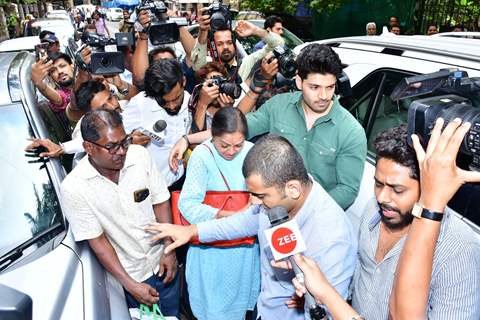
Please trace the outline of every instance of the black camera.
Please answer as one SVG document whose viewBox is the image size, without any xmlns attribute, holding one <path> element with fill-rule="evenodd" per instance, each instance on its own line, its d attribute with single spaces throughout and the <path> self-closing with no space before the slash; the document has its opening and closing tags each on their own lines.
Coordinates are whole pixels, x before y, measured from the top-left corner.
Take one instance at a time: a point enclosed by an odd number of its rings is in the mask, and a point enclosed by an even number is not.
<svg viewBox="0 0 480 320">
<path fill-rule="evenodd" d="M 148 31 L 150 41 L 154 46 L 177 42 L 179 39 L 179 26 L 185 26 L 189 24 L 185 18 L 169 18 L 167 15 L 167 8 L 164 1 L 160 1 L 144 0 L 136 9 L 138 15 L 140 11 L 147 10 L 152 13 L 151 22 Z"/>
<path fill-rule="evenodd" d="M 92 74 L 99 75 L 106 75 L 123 73 L 125 69 L 124 60 L 124 53 L 116 51 L 112 52 L 106 52 L 105 47 L 112 45 L 119 47 L 125 47 L 133 44 L 133 35 L 129 33 L 115 33 L 115 39 L 107 38 L 94 33 L 85 32 L 82 36 L 82 42 L 92 48 L 91 60 L 89 69 Z"/>
<path fill-rule="evenodd" d="M 210 17 L 210 24 L 212 32 L 219 30 L 224 30 L 228 29 L 231 30 L 232 15 L 231 14 L 228 6 L 222 5 L 220 1 L 214 0 L 207 13 Z"/>
<path fill-rule="evenodd" d="M 396 101 L 421 95 L 435 93 L 440 95 L 431 96 L 426 98 L 413 101 L 410 105 L 408 112 L 408 135 L 417 134 L 425 148 L 428 143 L 431 132 L 434 126 L 436 119 L 440 117 L 444 119 L 444 127 L 456 118 L 460 118 L 463 122 L 468 121 L 473 125 L 464 137 L 457 160 L 459 166 L 469 170 L 480 171 L 480 108 L 475 106 L 480 104 L 480 78 L 470 78 L 466 72 L 462 71 L 441 70 L 435 73 L 405 78 L 394 90 L 391 96 L 392 100 Z M 408 142 L 412 143 L 410 137 Z"/>
<path fill-rule="evenodd" d="M 207 86 L 211 86 L 215 85 L 219 87 L 219 91 L 220 93 L 224 93 L 231 97 L 235 99 L 239 98 L 241 94 L 241 89 L 240 85 L 235 82 L 231 82 L 220 76 L 216 76 L 212 77 L 211 82 Z"/>
<path fill-rule="evenodd" d="M 274 58 L 273 56 L 269 61 L 269 64 L 275 57 L 278 62 L 278 68 L 279 72 L 286 78 L 293 78 L 296 74 L 297 67 L 293 53 L 288 47 L 284 46 L 278 46 L 273 49 Z"/>
</svg>

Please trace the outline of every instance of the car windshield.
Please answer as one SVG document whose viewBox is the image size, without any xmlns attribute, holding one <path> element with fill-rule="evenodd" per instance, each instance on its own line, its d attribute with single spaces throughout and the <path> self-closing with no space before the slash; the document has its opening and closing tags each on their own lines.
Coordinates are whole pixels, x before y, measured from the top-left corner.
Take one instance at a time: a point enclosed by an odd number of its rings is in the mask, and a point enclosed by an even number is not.
<svg viewBox="0 0 480 320">
<path fill-rule="evenodd" d="M 38 158 L 26 156 L 24 150 L 28 138 L 32 138 L 32 132 L 23 109 L 20 105 L 0 106 L 0 135 L 2 139 L 2 151 L 0 155 L 1 176 L 0 189 L 0 259 L 6 254 L 20 245 L 56 226 L 63 224 L 62 214 L 57 196 L 48 171 L 42 163 L 38 162 Z M 40 246 L 60 232 L 64 228 L 55 228 L 55 232 L 48 233 L 36 241 L 35 245 Z"/>
</svg>

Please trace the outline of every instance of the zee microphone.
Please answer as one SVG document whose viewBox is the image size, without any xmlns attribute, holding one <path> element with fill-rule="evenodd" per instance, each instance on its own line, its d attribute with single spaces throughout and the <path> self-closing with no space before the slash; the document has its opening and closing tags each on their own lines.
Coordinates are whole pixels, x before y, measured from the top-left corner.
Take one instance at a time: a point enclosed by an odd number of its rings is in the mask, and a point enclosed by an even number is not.
<svg viewBox="0 0 480 320">
<path fill-rule="evenodd" d="M 167 125 L 166 121 L 161 119 L 157 121 L 152 123 L 146 127 L 142 127 L 138 128 L 142 133 L 148 136 L 152 139 L 158 142 L 161 142 L 164 138 L 164 134 L 162 134 L 165 129 L 166 129 Z"/>
<path fill-rule="evenodd" d="M 305 302 L 308 307 L 311 319 L 314 320 L 320 320 L 327 319 L 327 315 L 325 309 L 316 303 L 316 302 L 312 295 L 307 291 L 305 295 Z M 271 208 L 268 212 L 268 217 L 272 227 L 278 226 L 288 221 L 289 219 L 288 213 L 286 209 L 282 206 L 278 206 Z M 296 277 L 299 282 L 304 286 L 304 275 L 303 273 L 294 260 L 293 256 L 288 257 L 291 264 Z"/>
</svg>

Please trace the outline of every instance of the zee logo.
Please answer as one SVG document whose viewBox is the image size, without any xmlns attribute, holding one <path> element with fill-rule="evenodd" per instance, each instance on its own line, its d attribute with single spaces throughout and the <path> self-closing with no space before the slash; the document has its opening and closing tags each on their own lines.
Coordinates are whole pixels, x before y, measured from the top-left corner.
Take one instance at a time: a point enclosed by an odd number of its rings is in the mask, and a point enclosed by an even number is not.
<svg viewBox="0 0 480 320">
<path fill-rule="evenodd" d="M 295 233 L 291 229 L 282 227 L 272 232 L 272 245 L 276 251 L 283 254 L 287 254 L 293 251 L 297 244 L 297 239 Z"/>
<path fill-rule="evenodd" d="M 280 260 L 289 256 L 305 251 L 306 247 L 300 231 L 298 225 L 294 219 L 286 222 L 280 225 L 264 230 L 265 236 L 270 246 L 273 255 L 275 260 Z"/>
</svg>

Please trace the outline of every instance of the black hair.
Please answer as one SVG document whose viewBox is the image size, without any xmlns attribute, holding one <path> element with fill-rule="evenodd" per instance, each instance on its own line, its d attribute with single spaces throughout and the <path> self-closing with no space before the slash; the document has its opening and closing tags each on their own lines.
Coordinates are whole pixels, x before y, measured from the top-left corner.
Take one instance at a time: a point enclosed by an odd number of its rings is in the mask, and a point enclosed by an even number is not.
<svg viewBox="0 0 480 320">
<path fill-rule="evenodd" d="M 66 54 L 61 52 L 50 52 L 48 55 L 48 56 L 52 62 L 53 63 L 54 63 L 58 60 L 61 59 L 65 60 L 68 64 L 72 64 L 72 61 L 69 55 Z"/>
<path fill-rule="evenodd" d="M 376 153 L 377 161 L 382 158 L 388 159 L 410 169 L 410 176 L 412 179 L 419 180 L 419 167 L 415 151 L 407 142 L 407 126 L 403 123 L 402 125 L 384 130 L 375 137 L 374 146 Z"/>
<path fill-rule="evenodd" d="M 261 178 L 265 187 L 269 187 L 274 186 L 280 189 L 284 187 L 288 181 L 295 180 L 300 181 L 304 186 L 311 182 L 301 156 L 290 142 L 283 137 L 270 134 L 260 138 L 248 152 L 243 164 L 242 171 L 245 178 L 247 178 L 254 174 L 258 174 Z"/>
<path fill-rule="evenodd" d="M 100 109 L 88 112 L 81 120 L 81 132 L 83 140 L 86 141 L 95 142 L 101 139 L 100 133 L 103 129 L 108 128 L 116 128 L 123 125 L 121 115 L 116 111 L 108 109 Z"/>
<path fill-rule="evenodd" d="M 145 84 L 145 93 L 147 97 L 160 98 L 169 93 L 176 85 L 178 82 L 182 87 L 184 77 L 180 63 L 174 59 L 160 59 L 162 60 L 155 61 L 150 65 L 146 71 L 144 80 Z"/>
<path fill-rule="evenodd" d="M 240 132 L 246 139 L 248 136 L 248 128 L 246 118 L 242 112 L 236 108 L 232 107 L 223 107 L 218 110 L 215 114 L 212 121 L 211 130 L 212 136 L 217 137 L 227 133 L 231 133 Z"/>
<path fill-rule="evenodd" d="M 100 81 L 96 80 L 89 80 L 89 81 L 82 83 L 79 88 L 75 91 L 75 95 L 78 109 L 84 112 L 89 112 L 91 109 L 91 102 L 95 95 L 100 92 L 104 91 L 106 88 L 104 84 Z"/>
<path fill-rule="evenodd" d="M 274 27 L 276 23 L 282 23 L 283 25 L 283 21 L 280 17 L 273 15 L 266 17 L 264 24 L 264 28 L 265 30 L 268 28 L 272 28 Z"/>
<path fill-rule="evenodd" d="M 342 65 L 338 54 L 330 47 L 323 44 L 315 43 L 308 45 L 302 49 L 296 59 L 297 69 L 297 73 L 302 80 L 307 78 L 309 74 L 313 73 L 328 74 L 333 74 L 338 78 L 342 72 Z"/>
<path fill-rule="evenodd" d="M 171 47 L 165 46 L 160 46 L 162 47 L 158 47 L 152 50 L 148 53 L 148 58 L 149 64 L 152 64 L 154 61 L 155 56 L 160 53 L 164 53 L 167 52 L 171 54 L 175 60 L 177 57 L 175 52 Z"/>
</svg>

